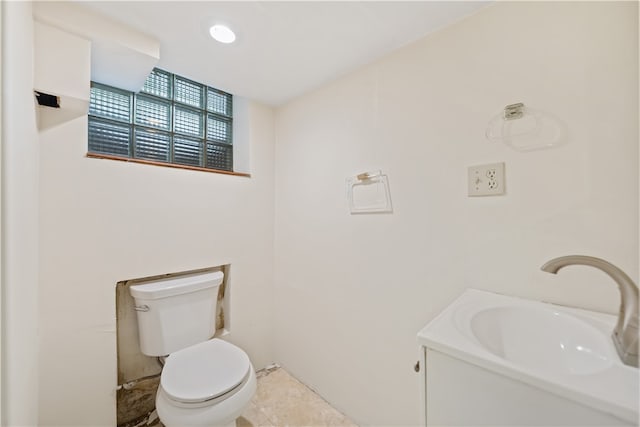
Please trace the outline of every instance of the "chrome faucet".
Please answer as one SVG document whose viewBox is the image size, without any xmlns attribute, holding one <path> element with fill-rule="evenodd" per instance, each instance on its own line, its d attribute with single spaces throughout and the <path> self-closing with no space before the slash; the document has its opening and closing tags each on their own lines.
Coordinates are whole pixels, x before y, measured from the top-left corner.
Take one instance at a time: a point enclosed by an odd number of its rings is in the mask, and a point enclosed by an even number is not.
<svg viewBox="0 0 640 427">
<path fill-rule="evenodd" d="M 631 366 L 638 367 L 639 302 L 639 293 L 638 288 L 628 275 L 614 265 L 602 259 L 588 256 L 572 255 L 555 258 L 547 262 L 540 268 L 544 271 L 555 274 L 562 268 L 569 265 L 586 265 L 599 269 L 611 277 L 618 285 L 621 295 L 621 303 L 617 323 L 612 334 L 613 341 L 619 356 L 623 363 Z"/>
</svg>

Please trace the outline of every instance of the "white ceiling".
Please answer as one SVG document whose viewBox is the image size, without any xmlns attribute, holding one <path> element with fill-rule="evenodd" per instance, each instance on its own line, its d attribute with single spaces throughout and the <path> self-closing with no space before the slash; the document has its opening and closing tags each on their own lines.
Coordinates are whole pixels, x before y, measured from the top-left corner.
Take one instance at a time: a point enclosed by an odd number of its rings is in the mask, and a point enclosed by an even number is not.
<svg viewBox="0 0 640 427">
<path fill-rule="evenodd" d="M 416 1 L 364 2 L 342 1 L 332 2 L 210 1 L 142 1 L 138 2 L 124 1 L 96 2 L 83 2 L 87 7 L 157 38 L 161 46 L 159 67 L 238 95 L 273 105 L 280 105 L 331 80 L 442 27 L 457 21 L 487 5 L 486 1 Z M 216 43 L 208 34 L 208 28 L 215 23 L 226 23 L 237 33 L 237 41 L 230 45 Z"/>
</svg>

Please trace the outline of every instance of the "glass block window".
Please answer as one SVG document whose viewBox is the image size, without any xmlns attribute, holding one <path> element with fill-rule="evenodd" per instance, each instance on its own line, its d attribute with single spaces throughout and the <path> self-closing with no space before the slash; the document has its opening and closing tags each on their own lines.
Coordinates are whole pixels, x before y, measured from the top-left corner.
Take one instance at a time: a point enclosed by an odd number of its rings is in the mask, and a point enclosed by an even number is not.
<svg viewBox="0 0 640 427">
<path fill-rule="evenodd" d="M 154 69 L 145 82 L 139 94 L 92 82 L 90 99 L 88 148 L 90 153 L 228 171 L 233 171 L 232 146 L 232 95 L 214 88 L 204 85 L 159 69 Z"/>
</svg>

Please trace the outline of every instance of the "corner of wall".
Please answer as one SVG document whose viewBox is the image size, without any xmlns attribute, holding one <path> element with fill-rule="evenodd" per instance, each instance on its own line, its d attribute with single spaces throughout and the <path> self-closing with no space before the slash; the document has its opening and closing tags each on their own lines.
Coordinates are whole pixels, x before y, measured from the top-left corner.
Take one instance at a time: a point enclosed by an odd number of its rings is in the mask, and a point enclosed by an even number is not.
<svg viewBox="0 0 640 427">
<path fill-rule="evenodd" d="M 2 361 L 2 425 L 38 425 L 38 337 L 37 333 L 38 317 L 38 161 L 39 155 L 35 108 L 33 93 L 33 23 L 31 2 L 2 2 L 2 79 L 3 83 L 2 112 L 2 184 L 1 197 L 2 223 L 1 227 L 2 243 Z"/>
</svg>

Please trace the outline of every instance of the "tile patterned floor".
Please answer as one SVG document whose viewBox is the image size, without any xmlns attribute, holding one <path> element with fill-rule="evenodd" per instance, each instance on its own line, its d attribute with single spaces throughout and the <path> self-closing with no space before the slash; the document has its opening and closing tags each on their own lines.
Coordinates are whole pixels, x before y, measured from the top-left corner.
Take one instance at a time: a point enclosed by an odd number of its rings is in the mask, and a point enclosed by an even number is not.
<svg viewBox="0 0 640 427">
<path fill-rule="evenodd" d="M 244 415 L 237 420 L 237 427 L 300 427 L 305 426 L 314 427 L 327 426 L 358 427 L 354 423 L 341 413 L 332 407 L 324 400 L 310 389 L 290 375 L 282 367 L 258 372 L 258 380 L 257 391 Z"/>
</svg>

